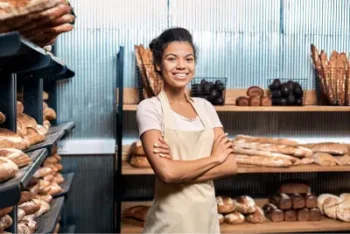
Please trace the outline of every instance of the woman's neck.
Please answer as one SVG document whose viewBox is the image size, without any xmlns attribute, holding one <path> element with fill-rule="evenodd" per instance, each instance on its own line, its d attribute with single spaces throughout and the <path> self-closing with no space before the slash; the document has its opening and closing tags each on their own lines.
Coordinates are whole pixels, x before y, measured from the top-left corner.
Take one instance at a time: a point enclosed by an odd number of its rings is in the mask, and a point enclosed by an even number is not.
<svg viewBox="0 0 350 234">
<path fill-rule="evenodd" d="M 170 104 L 176 103 L 187 102 L 185 94 L 185 88 L 178 88 L 178 89 L 166 86 L 165 84 L 164 86 L 164 91 L 166 94 Z"/>
</svg>

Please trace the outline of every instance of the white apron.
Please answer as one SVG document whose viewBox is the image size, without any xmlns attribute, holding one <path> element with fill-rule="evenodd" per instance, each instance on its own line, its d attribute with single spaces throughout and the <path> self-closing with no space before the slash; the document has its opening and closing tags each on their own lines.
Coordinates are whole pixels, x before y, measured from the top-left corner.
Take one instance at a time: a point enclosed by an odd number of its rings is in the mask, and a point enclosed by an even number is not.
<svg viewBox="0 0 350 234">
<path fill-rule="evenodd" d="M 165 184 L 156 177 L 155 196 L 153 202 L 146 219 L 143 232 L 146 233 L 220 233 L 220 231 L 217 214 L 217 208 L 213 181 L 209 181 L 201 183 Z M 214 132 L 209 120 L 209 116 L 196 107 L 192 100 L 188 99 L 197 113 L 204 126 L 204 130 L 200 131 L 181 131 L 175 130 L 174 119 L 166 94 L 162 91 L 158 96 L 163 110 L 163 135 L 165 140 L 170 147 L 171 155 L 174 160 L 194 160 L 203 157 L 210 156 L 214 138 Z"/>
</svg>

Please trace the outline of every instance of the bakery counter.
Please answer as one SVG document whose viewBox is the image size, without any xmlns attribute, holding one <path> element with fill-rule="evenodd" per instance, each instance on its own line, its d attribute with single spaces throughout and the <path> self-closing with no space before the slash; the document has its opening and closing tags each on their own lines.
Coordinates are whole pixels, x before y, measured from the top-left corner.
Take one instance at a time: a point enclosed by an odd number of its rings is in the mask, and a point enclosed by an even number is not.
<svg viewBox="0 0 350 234">
<path fill-rule="evenodd" d="M 321 221 L 305 222 L 281 222 L 279 223 L 267 221 L 265 223 L 257 224 L 247 223 L 232 225 L 228 224 L 224 224 L 220 225 L 221 233 L 284 233 L 290 232 L 294 233 L 299 232 L 314 232 L 321 231 L 319 232 L 342 231 L 346 231 L 350 230 L 350 223 L 343 222 L 323 217 L 322 217 Z M 143 222 L 133 219 L 129 218 L 122 218 L 121 233 L 142 233 Z M 151 202 L 122 202 L 122 211 L 130 207 L 138 205 L 151 205 Z M 267 203 L 267 199 L 257 199 L 256 202 L 257 205 L 261 206 Z"/>
<path fill-rule="evenodd" d="M 241 174 L 264 173 L 284 173 L 307 172 L 343 172 L 350 171 L 350 165 L 342 166 L 339 165 L 335 166 L 331 166 L 309 165 L 303 165 L 293 166 L 285 168 L 271 167 L 261 167 L 250 165 L 238 164 L 238 173 Z M 122 161 L 122 175 L 150 175 L 154 174 L 152 168 L 137 168 L 130 165 L 127 161 Z"/>
</svg>

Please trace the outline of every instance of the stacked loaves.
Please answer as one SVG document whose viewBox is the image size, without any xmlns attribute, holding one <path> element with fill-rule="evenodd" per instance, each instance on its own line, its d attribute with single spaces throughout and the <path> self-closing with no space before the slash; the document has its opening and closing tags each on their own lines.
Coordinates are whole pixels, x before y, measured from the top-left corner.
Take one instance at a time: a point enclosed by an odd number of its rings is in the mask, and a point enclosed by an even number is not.
<svg viewBox="0 0 350 234">
<path fill-rule="evenodd" d="M 236 99 L 236 105 L 239 106 L 271 106 L 272 104 L 271 98 L 267 96 L 264 96 L 265 94 L 264 90 L 261 88 L 257 86 L 252 86 L 247 89 L 247 97 L 245 96 L 241 96 Z"/>
<path fill-rule="evenodd" d="M 311 194 L 311 189 L 307 184 L 303 183 L 284 183 L 280 188 L 278 192 L 269 198 L 269 204 L 264 205 L 263 209 L 265 213 L 267 218 L 273 222 L 294 221 L 320 221 L 322 216 L 321 211 L 317 207 L 317 197 Z"/>
<path fill-rule="evenodd" d="M 346 222 L 350 222 L 350 193 L 344 193 L 339 196 L 338 196 L 331 194 L 322 194 L 318 197 L 317 201 L 318 203 L 318 207 L 322 213 L 328 217 L 333 219 L 337 219 Z"/>
<path fill-rule="evenodd" d="M 156 71 L 153 62 L 153 55 L 151 50 L 150 49 L 146 49 L 142 46 L 144 45 L 138 45 L 140 46 L 135 45 L 135 54 L 137 66 L 140 72 L 140 76 L 143 89 L 143 98 L 149 98 L 158 95 L 159 93 L 163 88 L 163 81 L 160 75 Z"/>
<path fill-rule="evenodd" d="M 130 152 L 131 156 L 130 159 L 130 163 L 133 167 L 140 168 L 149 168 L 151 167 L 144 151 L 143 146 L 141 141 L 135 141 L 131 146 Z"/>
<path fill-rule="evenodd" d="M 240 196 L 235 200 L 229 197 L 225 196 L 218 196 L 216 199 L 217 203 L 218 213 L 218 219 L 220 224 L 226 223 L 234 225 L 237 224 L 241 224 L 247 221 L 247 222 L 256 224 L 265 222 L 266 218 L 265 217 L 264 212 L 260 207 L 256 205 L 254 200 L 248 196 Z"/>
<path fill-rule="evenodd" d="M 292 140 L 286 139 L 269 138 L 255 137 L 244 135 L 237 135 L 233 142 L 234 152 L 236 156 L 237 163 L 261 166 L 274 167 L 287 167 L 295 165 L 305 164 L 311 160 L 313 156 L 313 152 L 309 148 L 298 146 L 297 142 Z"/>
</svg>

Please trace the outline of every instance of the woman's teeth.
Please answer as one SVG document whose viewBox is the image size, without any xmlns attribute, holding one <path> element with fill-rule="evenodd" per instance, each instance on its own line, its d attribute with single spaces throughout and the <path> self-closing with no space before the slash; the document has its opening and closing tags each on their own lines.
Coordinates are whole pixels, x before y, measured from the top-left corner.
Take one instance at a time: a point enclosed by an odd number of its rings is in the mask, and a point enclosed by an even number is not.
<svg viewBox="0 0 350 234">
<path fill-rule="evenodd" d="M 181 78 L 180 79 L 186 78 L 187 75 L 185 74 L 175 74 L 176 79 L 177 78 Z"/>
</svg>

